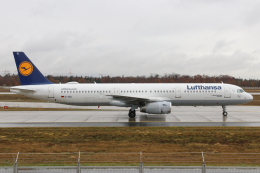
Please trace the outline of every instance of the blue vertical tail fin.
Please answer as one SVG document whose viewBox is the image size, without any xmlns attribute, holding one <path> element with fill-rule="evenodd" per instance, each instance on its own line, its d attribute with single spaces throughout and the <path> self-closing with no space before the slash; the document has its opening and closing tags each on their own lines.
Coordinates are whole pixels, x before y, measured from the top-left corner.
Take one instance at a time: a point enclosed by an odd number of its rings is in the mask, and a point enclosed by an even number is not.
<svg viewBox="0 0 260 173">
<path fill-rule="evenodd" d="M 17 69 L 19 76 L 21 84 L 22 85 L 31 85 L 48 84 L 53 84 L 53 83 L 46 79 L 33 63 L 30 60 L 24 53 L 25 52 L 13 52 L 14 58 L 16 63 Z"/>
</svg>

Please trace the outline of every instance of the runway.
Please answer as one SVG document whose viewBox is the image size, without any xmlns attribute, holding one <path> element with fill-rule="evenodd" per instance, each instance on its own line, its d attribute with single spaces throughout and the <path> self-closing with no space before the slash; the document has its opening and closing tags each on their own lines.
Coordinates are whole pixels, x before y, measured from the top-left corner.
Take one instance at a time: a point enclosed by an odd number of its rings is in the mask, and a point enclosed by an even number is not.
<svg viewBox="0 0 260 173">
<path fill-rule="evenodd" d="M 115 107 L 106 107 L 102 110 L 86 111 L 18 111 L 0 111 L 0 127 L 99 127 L 103 126 L 112 127 L 139 126 L 260 126 L 260 106 L 228 106 L 227 110 L 229 114 L 227 118 L 223 118 L 222 113 L 222 107 L 187 107 L 181 106 L 179 107 L 172 107 L 172 113 L 164 115 L 150 115 L 136 111 L 136 118 L 132 119 L 128 117 L 128 109 Z"/>
</svg>

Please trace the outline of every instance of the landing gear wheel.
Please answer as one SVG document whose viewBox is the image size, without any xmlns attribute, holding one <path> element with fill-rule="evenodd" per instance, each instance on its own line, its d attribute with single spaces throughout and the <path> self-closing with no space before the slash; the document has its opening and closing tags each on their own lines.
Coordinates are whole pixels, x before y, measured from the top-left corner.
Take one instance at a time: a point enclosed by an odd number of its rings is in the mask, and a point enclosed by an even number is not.
<svg viewBox="0 0 260 173">
<path fill-rule="evenodd" d="M 223 112 L 223 116 L 225 116 L 225 118 L 228 114 L 226 111 L 226 105 L 222 105 Z"/>
<path fill-rule="evenodd" d="M 130 108 L 129 112 L 128 116 L 129 114 L 129 118 L 135 118 L 136 115 L 135 110 L 133 112 Z"/>
<path fill-rule="evenodd" d="M 229 114 L 227 112 L 223 112 L 223 116 L 227 116 Z"/>
</svg>

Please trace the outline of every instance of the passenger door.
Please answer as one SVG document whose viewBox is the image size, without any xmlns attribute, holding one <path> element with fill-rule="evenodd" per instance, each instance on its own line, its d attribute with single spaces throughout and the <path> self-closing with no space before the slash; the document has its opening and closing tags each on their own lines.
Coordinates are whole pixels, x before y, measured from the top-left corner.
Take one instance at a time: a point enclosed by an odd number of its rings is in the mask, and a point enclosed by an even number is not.
<svg viewBox="0 0 260 173">
<path fill-rule="evenodd" d="M 230 87 L 229 86 L 225 86 L 224 89 L 224 97 L 226 98 L 230 98 L 231 96 Z"/>
</svg>

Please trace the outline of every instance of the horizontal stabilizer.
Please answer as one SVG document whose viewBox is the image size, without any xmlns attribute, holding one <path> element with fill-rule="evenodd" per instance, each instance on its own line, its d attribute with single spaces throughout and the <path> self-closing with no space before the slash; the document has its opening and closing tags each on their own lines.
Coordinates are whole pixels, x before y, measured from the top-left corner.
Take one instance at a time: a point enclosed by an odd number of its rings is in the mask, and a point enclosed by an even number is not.
<svg viewBox="0 0 260 173">
<path fill-rule="evenodd" d="M 37 90 L 33 89 L 21 88 L 15 87 L 11 87 L 10 90 L 12 92 L 18 91 L 27 92 L 34 92 Z"/>
</svg>

